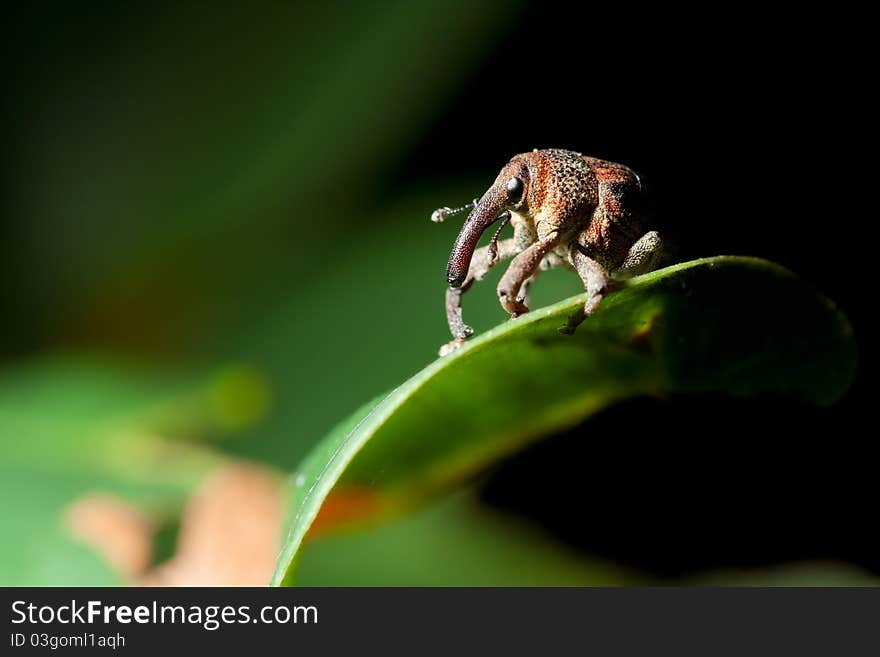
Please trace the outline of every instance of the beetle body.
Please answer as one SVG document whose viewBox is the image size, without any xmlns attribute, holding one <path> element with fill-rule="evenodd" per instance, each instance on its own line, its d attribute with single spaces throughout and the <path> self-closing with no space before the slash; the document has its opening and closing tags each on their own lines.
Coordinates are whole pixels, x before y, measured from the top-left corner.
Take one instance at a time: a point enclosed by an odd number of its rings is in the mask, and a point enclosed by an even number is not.
<svg viewBox="0 0 880 657">
<path fill-rule="evenodd" d="M 607 292 L 611 280 L 629 277 L 655 268 L 661 259 L 662 244 L 656 231 L 646 232 L 647 222 L 643 209 L 642 188 L 638 176 L 626 166 L 561 149 L 536 150 L 515 156 L 504 166 L 493 184 L 480 199 L 462 209 L 472 208 L 455 242 L 448 262 L 446 274 L 449 285 L 446 295 L 447 318 L 454 340 L 441 350 L 442 355 L 462 344 L 473 330 L 461 320 L 461 295 L 501 260 L 513 258 L 496 291 L 501 304 L 514 318 L 528 311 L 528 287 L 541 269 L 564 266 L 578 273 L 588 294 L 582 314 L 571 319 L 564 332 L 572 332 L 582 320 L 593 312 Z M 500 227 L 488 246 L 477 249 L 477 244 L 486 229 L 498 221 L 513 224 L 515 237 L 498 242 Z M 457 211 L 444 208 L 434 213 L 433 219 L 438 222 Z"/>
</svg>

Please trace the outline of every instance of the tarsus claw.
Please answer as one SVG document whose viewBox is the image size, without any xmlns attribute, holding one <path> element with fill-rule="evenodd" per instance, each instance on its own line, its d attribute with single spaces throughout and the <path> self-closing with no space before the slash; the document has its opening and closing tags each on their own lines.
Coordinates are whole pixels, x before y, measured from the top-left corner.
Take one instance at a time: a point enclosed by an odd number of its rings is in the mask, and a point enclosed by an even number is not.
<svg viewBox="0 0 880 657">
<path fill-rule="evenodd" d="M 452 353 L 465 344 L 465 339 L 457 338 L 452 341 L 443 345 L 437 354 L 441 357 L 448 355 Z"/>
</svg>

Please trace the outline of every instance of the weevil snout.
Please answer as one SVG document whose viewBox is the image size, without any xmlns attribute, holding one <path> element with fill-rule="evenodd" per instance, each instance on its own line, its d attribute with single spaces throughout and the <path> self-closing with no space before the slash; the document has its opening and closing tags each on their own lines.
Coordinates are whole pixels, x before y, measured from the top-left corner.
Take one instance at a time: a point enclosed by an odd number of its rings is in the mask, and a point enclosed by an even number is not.
<svg viewBox="0 0 880 657">
<path fill-rule="evenodd" d="M 464 224 L 454 244 L 447 266 L 446 275 L 449 285 L 454 288 L 460 287 L 466 280 L 469 268 L 476 246 L 486 229 L 502 217 L 505 210 L 518 208 L 522 205 L 527 179 L 525 171 L 512 163 L 502 170 L 495 182 L 486 192 L 475 205 Z"/>
</svg>

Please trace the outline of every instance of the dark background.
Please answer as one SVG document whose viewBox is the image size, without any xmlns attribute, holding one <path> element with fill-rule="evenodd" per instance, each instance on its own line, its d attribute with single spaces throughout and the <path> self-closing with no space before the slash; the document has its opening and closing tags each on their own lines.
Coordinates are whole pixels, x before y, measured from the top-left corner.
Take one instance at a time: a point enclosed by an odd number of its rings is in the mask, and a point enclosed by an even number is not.
<svg viewBox="0 0 880 657">
<path fill-rule="evenodd" d="M 812 408 L 787 400 L 692 397 L 627 402 L 521 454 L 492 474 L 481 499 L 532 521 L 581 549 L 669 576 L 711 568 L 826 558 L 848 560 L 880 573 L 880 553 L 875 536 L 876 474 L 868 384 L 875 360 L 866 290 L 873 270 L 872 143 L 871 74 L 861 16 L 845 7 L 777 12 L 764 5 L 647 9 L 626 3 L 532 4 L 497 8 L 463 3 L 444 10 L 455 20 L 425 21 L 383 66 L 413 68 L 410 87 L 378 89 L 384 77 L 361 78 L 353 58 L 347 91 L 323 98 L 329 128 L 312 142 L 303 136 L 257 203 L 243 193 L 240 223 L 225 209 L 191 224 L 167 211 L 193 190 L 174 191 L 190 176 L 204 176 L 211 191 L 216 171 L 197 158 L 243 131 L 241 117 L 275 128 L 258 110 L 259 91 L 226 80 L 297 79 L 259 66 L 274 60 L 260 30 L 275 18 L 254 21 L 253 10 L 227 9 L 177 22 L 175 5 L 96 5 L 87 14 L 57 5 L 39 5 L 7 17 L 5 41 L 10 53 L 4 98 L 3 221 L 0 225 L 2 348 L 9 364 L 42 354 L 81 349 L 174 366 L 231 358 L 261 361 L 281 390 L 301 390 L 284 377 L 302 335 L 243 328 L 277 326 L 271 310 L 327 278 L 315 254 L 328 247 L 297 219 L 307 215 L 338 227 L 339 240 L 352 245 L 386 225 L 376 219 L 390 206 L 413 227 L 439 205 L 454 205 L 480 194 L 511 155 L 538 147 L 563 147 L 627 164 L 638 171 L 651 192 L 657 226 L 673 239 L 680 260 L 719 254 L 763 256 L 790 268 L 832 298 L 851 320 L 860 351 L 859 377 L 846 399 L 829 409 Z M 440 299 L 445 251 L 424 246 L 437 277 L 407 291 L 412 316 L 436 310 L 422 340 L 399 344 L 381 376 L 337 382 L 315 376 L 308 393 L 347 388 L 330 403 L 272 417 L 240 453 L 290 467 L 340 413 L 413 371 L 444 335 Z M 382 10 L 359 5 L 319 10 L 274 4 L 272 11 L 314 27 L 287 40 L 299 76 L 279 114 L 307 108 L 322 83 L 335 84 L 322 65 L 346 56 L 355 39 L 375 39 L 374 52 L 383 53 Z M 68 166 L 85 167 L 97 188 L 119 189 L 118 167 L 134 161 L 132 179 L 167 194 L 132 211 L 143 189 L 132 184 L 129 200 L 107 206 L 56 220 L 41 208 L 44 164 L 77 148 L 94 156 Z M 82 102 L 64 140 L 39 122 L 72 98 Z M 157 50 L 142 87 L 121 64 L 145 42 Z M 294 420 L 308 436 L 275 459 L 269 433 Z M 338 356 L 353 370 L 372 366 L 368 353 L 388 348 L 382 337 L 367 337 L 364 348 Z M 385 241 L 384 263 L 422 238 L 414 229 Z M 347 303 L 356 291 L 337 283 L 326 288 L 324 306 Z M 94 138 L 113 131 L 122 160 L 102 156 Z M 374 114 L 406 136 L 390 150 L 374 145 L 395 132 L 378 130 Z M 183 133 L 192 135 L 167 172 L 164 147 Z M 357 147 L 334 146 L 346 123 L 357 125 Z M 247 133 L 228 158 L 237 162 L 249 154 Z M 400 119 L 414 104 L 422 108 L 418 124 Z M 238 18 L 247 38 L 230 44 Z M 749 289 L 733 301 L 749 313 Z M 319 173 L 303 182 L 306 163 Z M 522 487 L 525 476 L 544 485 Z"/>
</svg>

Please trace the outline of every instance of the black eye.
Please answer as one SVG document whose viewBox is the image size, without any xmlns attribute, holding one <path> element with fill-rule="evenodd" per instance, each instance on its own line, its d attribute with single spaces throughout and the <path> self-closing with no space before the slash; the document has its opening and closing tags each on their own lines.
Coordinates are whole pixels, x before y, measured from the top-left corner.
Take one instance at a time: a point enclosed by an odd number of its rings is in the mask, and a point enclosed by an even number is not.
<svg viewBox="0 0 880 657">
<path fill-rule="evenodd" d="M 512 177 L 507 184 L 508 197 L 510 202 L 517 203 L 521 198 L 523 191 L 523 183 L 518 177 Z"/>
</svg>

